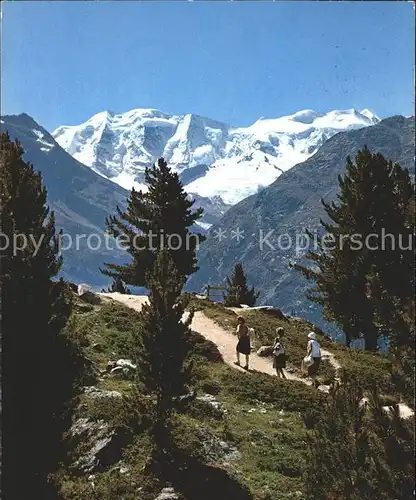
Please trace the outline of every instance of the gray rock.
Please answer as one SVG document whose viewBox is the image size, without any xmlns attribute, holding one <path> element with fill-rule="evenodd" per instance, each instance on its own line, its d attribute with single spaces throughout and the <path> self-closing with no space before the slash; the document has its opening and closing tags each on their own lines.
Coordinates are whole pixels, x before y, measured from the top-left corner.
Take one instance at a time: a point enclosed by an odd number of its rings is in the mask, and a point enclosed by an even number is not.
<svg viewBox="0 0 416 500">
<path fill-rule="evenodd" d="M 108 361 L 107 366 L 107 372 L 111 372 L 111 370 L 117 366 L 116 362 L 114 361 Z"/>
<path fill-rule="evenodd" d="M 154 499 L 157 500 L 178 500 L 179 498 L 178 494 L 175 492 L 174 488 L 170 487 L 167 487 L 162 489 L 161 493 Z"/>
<path fill-rule="evenodd" d="M 72 425 L 70 432 L 72 437 L 80 441 L 90 441 L 92 444 L 91 448 L 75 462 L 74 466 L 85 473 L 93 472 L 99 464 L 99 460 L 97 456 L 104 449 L 109 445 L 113 437 L 113 433 L 109 428 L 108 424 L 103 421 L 94 422 L 87 418 L 80 418 Z"/>
<path fill-rule="evenodd" d="M 70 431 L 75 443 L 83 442 L 91 446 L 72 466 L 84 473 L 91 473 L 97 470 L 101 470 L 110 465 L 119 461 L 121 456 L 122 449 L 126 444 L 123 434 L 118 434 L 103 421 L 93 421 L 87 418 L 79 418 L 72 426 Z"/>
<path fill-rule="evenodd" d="M 119 377 L 123 377 L 125 375 L 124 368 L 120 366 L 115 366 L 117 367 L 112 368 L 110 372 L 111 375 Z"/>
<path fill-rule="evenodd" d="M 134 364 L 133 364 L 131 360 L 127 359 L 120 359 L 116 362 L 116 366 L 118 366 L 123 368 L 127 368 L 133 370 L 134 370 L 138 367 Z"/>
<path fill-rule="evenodd" d="M 77 291 L 79 296 L 81 296 L 85 294 L 86 293 L 91 290 L 91 286 L 87 284 L 80 284 L 78 285 L 78 289 Z"/>
<path fill-rule="evenodd" d="M 189 391 L 191 392 L 182 395 L 173 399 L 179 403 L 183 403 L 194 400 L 196 395 L 195 392 L 196 391 Z"/>
<path fill-rule="evenodd" d="M 262 357 L 267 357 L 272 355 L 273 350 L 273 346 L 261 346 L 257 351 L 257 355 L 261 356 Z"/>
<path fill-rule="evenodd" d="M 127 474 L 130 470 L 130 468 L 123 463 L 121 462 L 118 464 L 110 470 L 110 472 L 114 471 L 118 471 L 121 474 Z"/>
<path fill-rule="evenodd" d="M 220 439 L 208 429 L 201 426 L 197 431 L 204 451 L 204 455 L 207 461 L 216 464 L 224 465 L 225 464 L 229 464 L 239 459 L 240 455 L 239 451 L 233 446 L 225 441 Z"/>
<path fill-rule="evenodd" d="M 196 395 L 195 392 L 196 391 L 190 391 L 189 393 L 182 395 L 179 398 L 180 401 L 186 401 L 194 399 Z"/>
<path fill-rule="evenodd" d="M 204 394 L 202 395 L 197 397 L 196 399 L 207 403 L 214 407 L 214 408 L 219 409 L 221 408 L 221 404 L 213 395 L 209 394 Z"/>
<path fill-rule="evenodd" d="M 101 389 L 95 386 L 89 386 L 84 388 L 84 393 L 88 396 L 95 399 L 98 398 L 121 398 L 122 396 L 121 392 L 115 391 L 110 391 Z"/>
<path fill-rule="evenodd" d="M 209 405 L 215 409 L 220 415 L 225 415 L 226 411 L 222 406 L 221 402 L 216 399 L 213 395 L 206 393 L 202 395 L 197 397 L 196 399 L 204 403 Z"/>
</svg>

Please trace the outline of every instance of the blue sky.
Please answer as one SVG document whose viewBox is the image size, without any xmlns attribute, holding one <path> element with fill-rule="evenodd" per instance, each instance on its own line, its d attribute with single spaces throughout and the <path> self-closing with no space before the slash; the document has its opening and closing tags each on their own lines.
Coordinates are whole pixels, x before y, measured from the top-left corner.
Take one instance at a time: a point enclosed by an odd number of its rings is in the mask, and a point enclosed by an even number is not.
<svg viewBox="0 0 416 500">
<path fill-rule="evenodd" d="M 414 8 L 411 2 L 121 2 L 23 2 L 2 2 L 2 114 L 26 112 L 51 131 L 57 126 L 76 124 L 105 109 L 122 112 L 139 107 L 149 107 L 176 114 L 195 113 L 239 126 L 249 125 L 260 117 L 275 117 L 307 108 L 322 111 L 351 108 L 370 108 L 382 117 L 394 114 L 413 115 Z"/>
</svg>

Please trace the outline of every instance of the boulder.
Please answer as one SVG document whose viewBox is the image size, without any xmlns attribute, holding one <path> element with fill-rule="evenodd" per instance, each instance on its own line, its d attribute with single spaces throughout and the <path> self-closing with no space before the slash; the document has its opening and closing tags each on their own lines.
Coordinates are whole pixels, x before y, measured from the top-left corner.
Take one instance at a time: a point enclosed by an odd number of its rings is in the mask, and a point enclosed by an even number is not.
<svg viewBox="0 0 416 500">
<path fill-rule="evenodd" d="M 175 492 L 174 488 L 170 487 L 167 487 L 162 489 L 161 493 L 154 499 L 157 500 L 178 500 L 179 498 L 178 494 Z"/>
<path fill-rule="evenodd" d="M 209 394 L 204 394 L 202 395 L 197 397 L 196 399 L 205 403 L 222 412 L 222 406 L 220 402 L 213 395 Z"/>
<path fill-rule="evenodd" d="M 130 470 L 131 469 L 122 462 L 119 462 L 118 464 L 111 469 L 110 468 L 110 472 L 118 472 L 121 474 L 128 474 L 128 473 Z"/>
<path fill-rule="evenodd" d="M 175 401 L 179 403 L 185 403 L 191 401 L 195 399 L 196 395 L 195 391 L 191 391 L 187 393 L 174 398 L 174 402 Z"/>
<path fill-rule="evenodd" d="M 111 369 L 110 373 L 112 376 L 119 377 L 124 377 L 125 373 L 124 371 L 125 369 L 123 367 L 119 366 L 115 366 L 115 367 Z"/>
<path fill-rule="evenodd" d="M 133 370 L 134 370 L 138 367 L 134 364 L 133 364 L 131 360 L 127 359 L 120 359 L 116 362 L 116 366 L 117 366 L 130 369 Z"/>
<path fill-rule="evenodd" d="M 88 387 L 84 387 L 84 393 L 88 396 L 95 399 L 98 398 L 122 398 L 122 394 L 120 392 L 116 391 L 103 390 L 95 386 L 86 386 Z"/>
<path fill-rule="evenodd" d="M 81 296 L 85 294 L 85 293 L 90 291 L 91 290 L 91 286 L 87 284 L 79 284 L 77 290 L 78 295 Z"/>
<path fill-rule="evenodd" d="M 107 372 L 111 372 L 111 370 L 117 366 L 117 363 L 114 361 L 110 361 L 112 360 L 108 361 L 107 366 L 106 368 Z"/>
<path fill-rule="evenodd" d="M 261 346 L 257 351 L 257 355 L 263 357 L 267 357 L 272 355 L 273 350 L 273 346 Z"/>
<path fill-rule="evenodd" d="M 91 473 L 95 471 L 103 470 L 107 467 L 120 461 L 123 449 L 127 444 L 126 436 L 121 432 L 117 432 L 109 427 L 107 423 L 101 420 L 93 421 L 88 418 L 79 418 L 72 426 L 70 430 L 72 437 L 76 443 L 82 442 L 87 451 L 72 465 L 82 473 Z"/>
<path fill-rule="evenodd" d="M 230 464 L 241 458 L 240 452 L 231 444 L 218 438 L 210 429 L 204 427 L 200 427 L 197 429 L 197 433 L 204 452 L 204 456 L 208 463 L 219 465 Z"/>
</svg>

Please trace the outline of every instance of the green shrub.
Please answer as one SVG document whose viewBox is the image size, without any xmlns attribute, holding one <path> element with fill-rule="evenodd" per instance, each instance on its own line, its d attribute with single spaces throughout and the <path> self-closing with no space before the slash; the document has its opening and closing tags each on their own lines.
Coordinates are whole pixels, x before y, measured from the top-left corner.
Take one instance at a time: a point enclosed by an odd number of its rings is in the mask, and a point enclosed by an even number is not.
<svg viewBox="0 0 416 500">
<path fill-rule="evenodd" d="M 82 295 L 78 297 L 78 301 L 92 305 L 100 305 L 102 302 L 101 297 L 96 294 L 90 291 L 87 291 Z"/>
<path fill-rule="evenodd" d="M 140 313 L 127 306 L 112 301 L 105 304 L 100 311 L 100 316 L 108 328 L 116 329 L 121 332 L 125 332 L 138 331 L 138 325 L 141 320 Z"/>
<path fill-rule="evenodd" d="M 94 311 L 94 306 L 90 304 L 86 303 L 82 303 L 77 301 L 77 302 L 74 303 L 73 311 L 79 314 L 83 314 L 88 313 Z"/>
<path fill-rule="evenodd" d="M 321 362 L 317 376 L 319 382 L 326 385 L 330 385 L 334 380 L 336 375 L 336 371 L 335 369 L 329 360 L 325 359 Z"/>
<path fill-rule="evenodd" d="M 204 380 L 200 385 L 201 390 L 206 393 L 213 395 L 215 395 L 219 394 L 221 390 L 221 386 L 217 381 L 213 380 Z"/>
<path fill-rule="evenodd" d="M 121 398 L 109 397 L 101 397 L 90 399 L 88 405 L 88 413 L 90 418 L 97 421 L 103 420 L 110 424 L 111 427 L 118 429 L 124 429 L 130 432 L 138 433 L 146 429 L 151 425 L 152 419 L 152 400 L 140 394 L 134 388 Z"/>
<path fill-rule="evenodd" d="M 304 413 L 313 408 L 319 409 L 320 404 L 325 399 L 326 395 L 307 386 L 303 382 L 282 380 L 263 373 L 254 373 L 248 376 L 234 370 L 230 370 L 222 375 L 222 381 L 225 391 L 242 402 L 254 402 L 261 401 L 267 403 L 272 403 L 277 407 L 286 411 L 296 411 Z"/>
<path fill-rule="evenodd" d="M 380 401 L 383 406 L 394 406 L 399 403 L 399 398 L 392 395 L 383 395 L 385 396 L 380 396 Z"/>
<path fill-rule="evenodd" d="M 198 460 L 204 462 L 206 457 L 205 456 L 203 444 L 201 442 L 201 433 L 197 430 L 202 427 L 197 427 L 194 422 L 187 417 L 179 415 L 171 420 L 170 430 L 172 442 L 172 446 L 175 450 L 180 452 L 187 456 Z"/>
<path fill-rule="evenodd" d="M 200 400 L 196 399 L 188 405 L 186 409 L 186 414 L 193 418 L 203 421 L 207 419 L 212 420 L 218 421 L 223 419 L 223 412 L 210 404 Z"/>
<path fill-rule="evenodd" d="M 394 394 L 395 390 L 391 380 L 389 372 L 374 366 L 361 364 L 352 361 L 341 368 L 341 372 L 350 378 L 355 377 L 360 384 L 365 390 L 370 390 L 375 384 L 379 389 L 382 394 Z"/>
<path fill-rule="evenodd" d="M 104 305 L 98 313 L 98 319 L 104 327 L 100 332 L 108 352 L 115 352 L 117 356 L 124 357 L 130 357 L 133 350 L 133 336 L 137 333 L 141 319 L 139 313 L 126 306 L 112 302 Z"/>
</svg>

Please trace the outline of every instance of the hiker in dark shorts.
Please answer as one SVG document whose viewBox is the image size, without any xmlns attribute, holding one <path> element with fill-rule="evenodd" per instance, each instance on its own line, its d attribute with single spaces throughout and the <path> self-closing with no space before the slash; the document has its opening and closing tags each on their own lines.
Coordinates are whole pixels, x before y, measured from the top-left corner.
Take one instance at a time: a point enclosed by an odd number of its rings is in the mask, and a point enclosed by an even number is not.
<svg viewBox="0 0 416 500">
<path fill-rule="evenodd" d="M 278 377 L 286 379 L 283 369 L 286 368 L 286 355 L 285 348 L 283 340 L 284 334 L 284 329 L 280 326 L 276 331 L 277 336 L 274 341 L 273 348 L 273 366 L 276 370 L 276 374 Z"/>
<path fill-rule="evenodd" d="M 246 359 L 246 364 L 244 367 L 247 371 L 249 367 L 249 356 L 251 352 L 250 333 L 245 321 L 243 317 L 239 316 L 237 319 L 238 323 L 236 330 L 236 333 L 239 339 L 236 348 L 237 361 L 234 363 L 240 367 L 240 353 L 245 355 Z"/>
<path fill-rule="evenodd" d="M 316 339 L 316 335 L 314 332 L 310 332 L 308 335 L 307 356 L 310 356 L 314 363 L 308 367 L 308 374 L 311 379 L 314 387 L 319 388 L 319 383 L 317 380 L 317 374 L 321 361 L 321 355 L 320 346 Z"/>
</svg>

